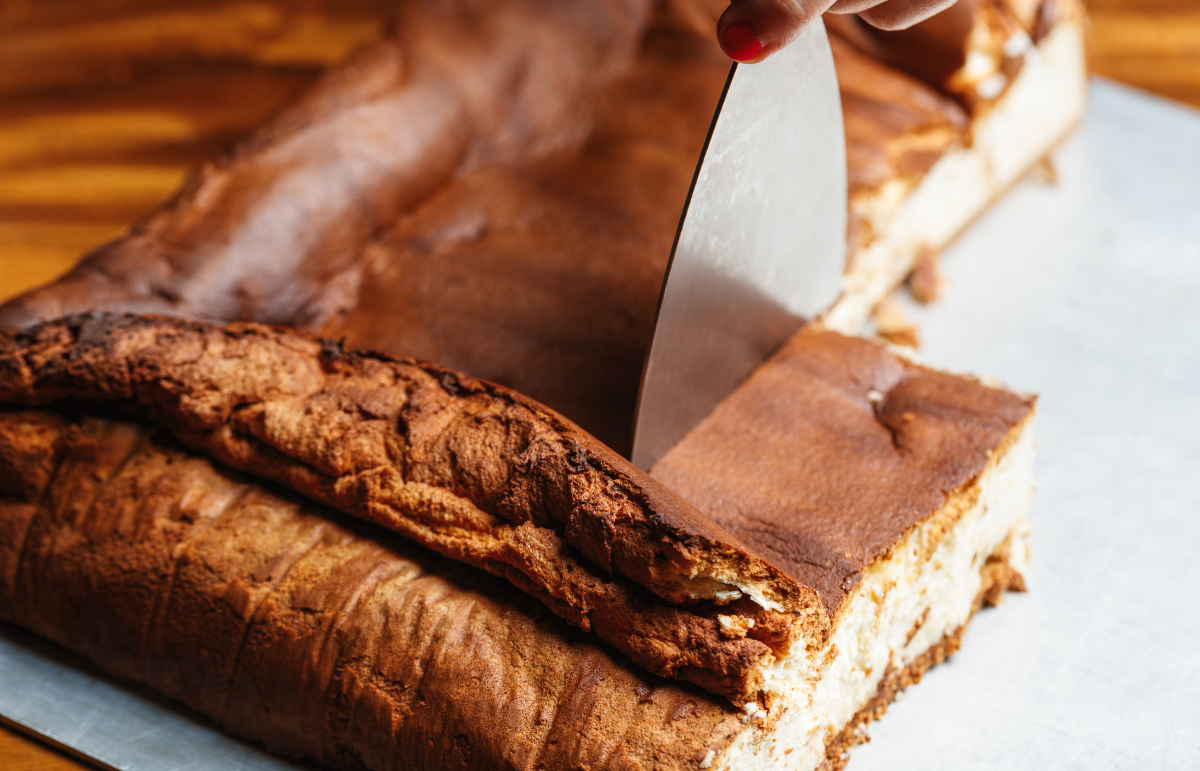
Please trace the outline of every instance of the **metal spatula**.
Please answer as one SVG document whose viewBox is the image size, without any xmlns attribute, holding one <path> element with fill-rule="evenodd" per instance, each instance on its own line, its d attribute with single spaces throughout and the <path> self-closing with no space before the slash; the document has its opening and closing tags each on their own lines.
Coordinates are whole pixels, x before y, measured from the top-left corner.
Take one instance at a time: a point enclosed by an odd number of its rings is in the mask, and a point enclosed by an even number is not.
<svg viewBox="0 0 1200 771">
<path fill-rule="evenodd" d="M 839 295 L 846 245 L 847 180 L 842 112 L 830 46 L 823 26 L 818 20 L 792 45 L 762 63 L 732 66 L 689 192 L 662 288 L 654 335 L 643 372 L 635 420 L 632 461 L 647 470 L 805 322 L 830 307 Z"/>
</svg>

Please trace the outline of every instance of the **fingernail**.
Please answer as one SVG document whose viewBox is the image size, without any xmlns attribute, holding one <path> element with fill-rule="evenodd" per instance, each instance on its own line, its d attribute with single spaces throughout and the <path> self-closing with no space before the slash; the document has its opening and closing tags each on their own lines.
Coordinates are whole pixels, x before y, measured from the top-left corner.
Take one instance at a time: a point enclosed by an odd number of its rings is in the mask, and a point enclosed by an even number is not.
<svg viewBox="0 0 1200 771">
<path fill-rule="evenodd" d="M 739 21 L 729 26 L 722 37 L 722 48 L 732 59 L 743 62 L 751 60 L 761 52 L 764 46 L 757 36 L 749 21 Z"/>
</svg>

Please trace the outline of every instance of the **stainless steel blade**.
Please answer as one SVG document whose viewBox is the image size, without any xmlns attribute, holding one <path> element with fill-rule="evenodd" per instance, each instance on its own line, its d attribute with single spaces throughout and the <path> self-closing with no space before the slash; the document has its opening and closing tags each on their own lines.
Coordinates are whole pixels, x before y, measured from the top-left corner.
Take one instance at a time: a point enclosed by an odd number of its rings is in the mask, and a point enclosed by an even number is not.
<svg viewBox="0 0 1200 771">
<path fill-rule="evenodd" d="M 804 322 L 828 308 L 838 297 L 845 256 L 847 190 L 845 145 L 839 93 L 830 47 L 823 25 L 818 21 L 790 46 L 760 64 L 733 66 L 695 173 L 664 280 L 654 334 L 643 372 L 635 420 L 632 461 L 647 470 Z"/>
</svg>

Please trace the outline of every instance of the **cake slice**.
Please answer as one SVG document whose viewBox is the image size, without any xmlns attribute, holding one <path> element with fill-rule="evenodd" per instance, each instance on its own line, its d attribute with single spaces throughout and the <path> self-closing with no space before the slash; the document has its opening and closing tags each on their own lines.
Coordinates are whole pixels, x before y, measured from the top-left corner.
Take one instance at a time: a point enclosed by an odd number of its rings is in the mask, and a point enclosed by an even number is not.
<svg viewBox="0 0 1200 771">
<path fill-rule="evenodd" d="M 0 409 L 0 615 L 85 655 L 113 674 L 143 682 L 280 753 L 339 767 L 450 769 L 459 767 L 733 769 L 839 769 L 862 724 L 881 714 L 893 695 L 954 649 L 974 610 L 1021 583 L 1023 513 L 1030 493 L 1033 400 L 967 378 L 930 371 L 868 341 L 815 331 L 800 334 L 659 463 L 653 473 L 692 495 L 700 507 L 768 555 L 777 568 L 810 582 L 831 625 L 831 636 L 781 656 L 769 671 L 772 698 L 739 707 L 694 689 L 647 676 L 638 665 L 556 620 L 511 584 L 405 544 L 377 526 L 348 523 L 337 514 L 223 469 L 145 424 L 89 417 L 90 406 L 68 401 L 62 411 Z M 729 611 L 716 617 L 723 637 L 734 641 L 754 631 L 749 618 Z M 55 394 L 65 394 L 69 376 L 58 376 Z M 163 414 L 161 403 L 141 413 Z"/>
<path fill-rule="evenodd" d="M 1086 105 L 1085 13 L 1078 0 L 1007 1 L 961 0 L 949 10 L 904 32 L 877 32 L 849 17 L 826 17 L 844 52 L 839 61 L 850 161 L 850 246 L 842 297 L 823 320 L 829 328 L 858 334 L 872 310 L 915 270 L 917 295 L 926 300 L 936 295 L 936 260 L 939 253 L 995 200 L 1042 161 L 1082 119 Z M 935 102 L 917 84 L 931 86 L 952 101 Z"/>
<path fill-rule="evenodd" d="M 967 622 L 984 601 L 995 605 L 1004 589 L 1024 590 L 1026 514 L 1032 493 L 1034 399 L 919 366 L 868 341 L 816 329 L 799 333 L 658 462 L 651 474 L 794 577 L 816 587 L 830 616 L 830 641 L 774 665 L 785 694 L 777 726 L 781 734 L 806 737 L 801 754 L 838 764 L 841 750 L 862 738 L 864 724 L 881 715 L 893 695 L 956 649 Z M 769 765 L 787 762 L 779 755 L 768 751 Z"/>
</svg>

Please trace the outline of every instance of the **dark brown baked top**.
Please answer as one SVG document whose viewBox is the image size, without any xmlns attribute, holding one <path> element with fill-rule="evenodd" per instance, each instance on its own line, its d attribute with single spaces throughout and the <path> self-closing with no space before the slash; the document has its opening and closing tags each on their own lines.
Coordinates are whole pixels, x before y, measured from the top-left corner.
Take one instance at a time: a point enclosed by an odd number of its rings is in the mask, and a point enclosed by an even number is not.
<svg viewBox="0 0 1200 771">
<path fill-rule="evenodd" d="M 563 624 L 522 592 L 501 581 L 296 497 L 249 481 L 181 447 L 161 432 L 127 422 L 34 411 L 0 411 L 0 619 L 22 625 L 92 659 L 105 671 L 149 686 L 280 754 L 309 758 L 336 768 L 452 770 L 529 768 L 694 769 L 709 750 L 720 750 L 745 728 L 739 710 L 696 689 L 652 678 L 589 637 Z"/>
<path fill-rule="evenodd" d="M 1037 399 L 915 365 L 870 341 L 820 331 L 799 333 L 658 462 L 651 474 L 800 582 L 816 587 L 832 619 L 864 569 L 889 551 L 907 531 L 938 510 L 953 493 L 972 484 L 994 455 L 999 455 L 1033 413 Z"/>
<path fill-rule="evenodd" d="M 120 238 L 93 251 L 57 282 L 0 306 L 0 327 L 14 327 L 88 310 L 168 314 L 211 321 L 251 320 L 313 329 L 353 306 L 361 275 L 360 252 L 380 229 L 453 176 L 490 164 L 511 162 L 578 145 L 589 133 L 596 92 L 634 61 L 650 12 L 652 0 L 454 0 L 408 0 L 400 5 L 388 35 L 332 70 L 291 107 L 231 150 L 198 169 L 170 200 Z"/>
<path fill-rule="evenodd" d="M 166 318 L 89 314 L 0 335 L 0 402 L 40 405 L 79 400 L 118 404 L 163 425 L 188 444 L 236 468 L 276 480 L 309 497 L 387 527 L 446 555 L 506 578 L 575 625 L 597 633 L 655 673 L 691 680 L 740 704 L 761 698 L 762 668 L 793 646 L 824 643 L 829 622 L 813 588 L 796 582 L 627 461 L 549 409 L 512 391 L 425 363 L 354 351 L 291 331 L 250 324 L 220 327 Z M 734 612 L 756 620 L 748 636 L 731 639 L 719 630 L 718 614 Z M 736 587 L 751 588 L 778 607 L 772 612 L 744 599 Z"/>
<path fill-rule="evenodd" d="M 346 339 L 351 346 L 405 353 L 513 387 L 566 415 L 618 452 L 629 453 L 634 408 L 666 261 L 708 125 L 730 65 L 717 47 L 685 31 L 658 29 L 648 35 L 636 65 L 600 93 L 595 129 L 583 148 L 528 162 L 493 166 L 449 181 L 385 232 L 363 255 L 364 273 L 357 303 L 344 319 L 326 326 L 321 334 Z"/>
<path fill-rule="evenodd" d="M 411 38 L 446 12 L 433 0 L 405 5 L 408 20 L 389 37 L 333 71 L 300 102 L 222 159 L 202 169 L 188 188 L 122 239 L 95 252 L 59 282 L 0 307 L 0 326 L 17 326 L 85 309 L 154 312 L 212 321 L 252 320 L 313 330 L 355 346 L 425 359 L 519 391 L 560 412 L 621 454 L 630 450 L 632 418 L 662 277 L 692 173 L 729 66 L 707 27 L 697 33 L 660 19 L 643 35 L 647 15 L 639 0 L 579 2 L 530 22 L 531 47 L 518 51 L 503 32 L 540 8 L 542 0 L 492 3 L 475 27 L 448 19 L 436 45 L 460 45 L 454 64 L 409 71 L 410 47 L 436 44 Z M 841 40 L 835 24 L 833 42 L 842 93 L 852 188 L 867 193 L 891 179 L 914 183 L 961 134 L 965 119 L 960 106 L 923 83 L 883 66 Z M 852 205 L 850 223 L 852 248 L 874 238 Z M 461 95 L 470 86 L 482 104 L 503 103 L 466 119 Z M 366 177 L 360 154 L 371 157 Z"/>
<path fill-rule="evenodd" d="M 630 451 L 632 419 L 666 261 L 711 115 L 728 72 L 729 62 L 712 41 L 683 30 L 656 28 L 647 34 L 637 63 L 600 92 L 592 135 L 580 149 L 533 160 L 482 169 L 448 182 L 385 232 L 364 254 L 364 271 L 356 307 L 321 331 L 332 337 L 346 336 L 351 345 L 412 355 L 515 388 L 565 414 L 623 455 Z M 872 60 L 834 34 L 832 38 L 843 102 L 852 189 L 867 194 L 889 181 L 916 182 L 950 145 L 963 140 L 967 117 L 959 105 L 922 83 Z M 851 230 L 854 243 L 871 240 L 852 209 Z"/>
</svg>

